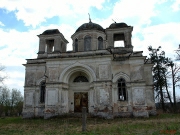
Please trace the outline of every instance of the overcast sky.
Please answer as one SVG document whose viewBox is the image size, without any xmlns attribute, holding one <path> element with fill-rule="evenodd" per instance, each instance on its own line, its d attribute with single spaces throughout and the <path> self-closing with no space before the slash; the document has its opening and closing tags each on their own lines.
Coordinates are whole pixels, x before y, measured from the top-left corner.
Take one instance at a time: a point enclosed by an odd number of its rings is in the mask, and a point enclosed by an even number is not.
<svg viewBox="0 0 180 135">
<path fill-rule="evenodd" d="M 71 36 L 80 25 L 89 22 L 88 12 L 90 14 L 92 22 L 99 24 L 104 28 L 107 28 L 113 22 L 112 19 L 118 22 L 124 22 L 133 27 L 132 42 L 135 51 L 143 51 L 144 55 L 148 56 L 147 46 L 151 45 L 155 48 L 162 45 L 162 50 L 165 50 L 166 56 L 174 58 L 175 54 L 174 49 L 175 51 L 180 43 L 180 0 L 0 0 L 0 63 L 6 67 L 6 72 L 9 77 L 4 83 L 10 88 L 15 88 L 19 89 L 23 92 L 25 73 L 25 68 L 21 65 L 26 63 L 26 59 L 36 58 L 38 50 L 39 40 L 37 36 L 47 29 L 59 29 L 61 32 L 69 42 L 68 46 L 68 50 L 71 50 L 72 44 Z"/>
</svg>

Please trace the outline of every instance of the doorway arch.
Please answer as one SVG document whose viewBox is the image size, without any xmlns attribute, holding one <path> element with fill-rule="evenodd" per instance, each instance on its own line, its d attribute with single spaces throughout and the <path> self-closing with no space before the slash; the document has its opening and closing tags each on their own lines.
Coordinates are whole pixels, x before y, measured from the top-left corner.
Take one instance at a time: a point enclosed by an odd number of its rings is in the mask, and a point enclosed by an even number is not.
<svg viewBox="0 0 180 135">
<path fill-rule="evenodd" d="M 59 82 L 67 83 L 68 85 L 71 75 L 77 72 L 81 72 L 86 74 L 89 79 L 89 83 L 90 82 L 96 81 L 96 76 L 94 71 L 88 66 L 84 64 L 82 64 L 78 62 L 70 66 L 63 70 L 59 78 Z"/>
<path fill-rule="evenodd" d="M 89 112 L 90 102 L 92 100 L 91 97 L 93 87 L 91 86 L 92 84 L 92 82 L 96 81 L 96 76 L 94 71 L 88 66 L 84 64 L 78 62 L 64 69 L 60 76 L 59 80 L 61 83 L 65 83 L 68 86 L 66 90 L 64 90 L 68 92 L 68 104 L 69 112 L 73 112 L 76 113 L 81 112 L 81 108 L 84 107 L 88 108 L 87 109 L 87 112 Z"/>
</svg>

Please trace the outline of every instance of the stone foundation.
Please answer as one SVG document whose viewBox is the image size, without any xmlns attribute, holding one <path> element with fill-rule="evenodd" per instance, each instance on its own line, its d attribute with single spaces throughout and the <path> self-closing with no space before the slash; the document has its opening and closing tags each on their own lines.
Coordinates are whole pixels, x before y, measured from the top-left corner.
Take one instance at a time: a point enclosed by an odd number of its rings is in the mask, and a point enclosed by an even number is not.
<svg viewBox="0 0 180 135">
<path fill-rule="evenodd" d="M 24 112 L 22 113 L 23 117 L 24 118 L 28 119 L 29 118 L 34 118 L 35 117 L 34 112 Z"/>
<path fill-rule="evenodd" d="M 133 116 L 136 117 L 144 117 L 148 118 L 149 117 L 149 113 L 146 111 L 135 111 L 134 113 L 133 111 Z"/>
</svg>

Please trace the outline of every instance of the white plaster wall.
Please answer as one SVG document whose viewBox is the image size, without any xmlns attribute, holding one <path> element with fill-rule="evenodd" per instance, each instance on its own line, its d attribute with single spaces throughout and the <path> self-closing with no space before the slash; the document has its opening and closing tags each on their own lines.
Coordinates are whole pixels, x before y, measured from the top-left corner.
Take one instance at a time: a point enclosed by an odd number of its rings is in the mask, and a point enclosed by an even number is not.
<svg viewBox="0 0 180 135">
<path fill-rule="evenodd" d="M 47 99 L 46 104 L 48 106 L 52 106 L 56 105 L 57 102 L 57 98 L 56 94 L 57 96 L 57 91 L 55 90 L 48 90 L 46 91 L 47 95 L 46 101 Z"/>
<path fill-rule="evenodd" d="M 94 106 L 95 102 L 94 101 L 95 99 L 94 98 L 95 94 L 93 89 L 91 89 L 88 93 L 89 97 L 88 95 L 88 108 L 90 113 L 93 113 L 94 111 Z"/>
<path fill-rule="evenodd" d="M 28 91 L 30 92 L 25 92 L 25 106 L 29 107 L 33 107 L 34 105 L 34 92 L 32 91 Z"/>
<path fill-rule="evenodd" d="M 74 112 L 74 91 L 71 89 L 69 89 L 68 92 L 69 96 L 68 94 L 68 102 L 69 108 L 69 112 Z"/>
<path fill-rule="evenodd" d="M 102 104 L 108 105 L 109 103 L 109 91 L 108 93 L 105 89 L 101 88 L 99 90 L 99 94 L 100 98 L 99 103 Z"/>
<path fill-rule="evenodd" d="M 61 97 L 61 112 L 64 113 L 68 113 L 69 111 L 68 100 L 67 96 L 68 98 L 68 91 L 66 90 L 62 90 Z"/>
<path fill-rule="evenodd" d="M 145 92 L 145 88 L 143 87 L 136 87 L 132 89 L 133 102 L 133 106 L 146 105 L 145 95 L 146 93 Z"/>
</svg>

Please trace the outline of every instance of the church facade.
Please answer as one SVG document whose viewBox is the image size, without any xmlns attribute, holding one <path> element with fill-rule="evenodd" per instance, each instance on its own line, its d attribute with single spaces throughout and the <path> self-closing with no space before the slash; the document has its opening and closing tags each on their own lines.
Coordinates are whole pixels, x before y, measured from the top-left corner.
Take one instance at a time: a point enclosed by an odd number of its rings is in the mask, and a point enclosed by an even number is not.
<svg viewBox="0 0 180 135">
<path fill-rule="evenodd" d="M 90 20 L 89 23 L 85 23 L 80 26 L 71 37 L 73 42 L 72 45 L 74 50 L 70 51 L 66 51 L 66 49 L 68 42 L 60 31 L 57 29 L 45 30 L 42 34 L 38 35 L 39 39 L 39 50 L 37 58 L 33 59 L 27 59 L 27 63 L 24 65 L 26 70 L 25 77 L 24 95 L 23 118 L 40 117 L 48 118 L 61 115 L 81 113 L 82 107 L 86 107 L 87 111 L 90 115 L 108 118 L 129 116 L 140 117 L 149 117 L 149 115 L 156 115 L 153 87 L 152 68 L 153 64 L 142 55 L 143 51 L 133 51 L 133 47 L 131 41 L 131 35 L 133 30 L 133 26 L 129 26 L 125 23 L 112 23 L 109 27 L 105 29 Z M 114 45 L 119 43 L 119 46 Z"/>
</svg>

